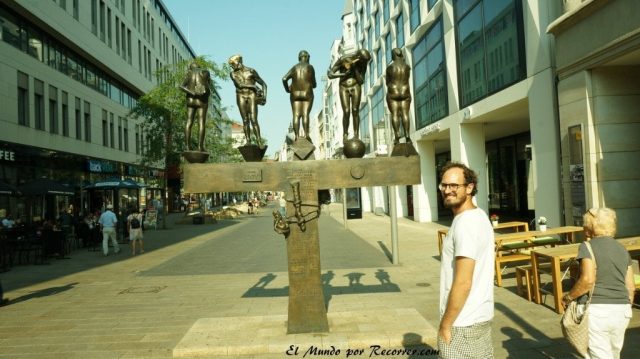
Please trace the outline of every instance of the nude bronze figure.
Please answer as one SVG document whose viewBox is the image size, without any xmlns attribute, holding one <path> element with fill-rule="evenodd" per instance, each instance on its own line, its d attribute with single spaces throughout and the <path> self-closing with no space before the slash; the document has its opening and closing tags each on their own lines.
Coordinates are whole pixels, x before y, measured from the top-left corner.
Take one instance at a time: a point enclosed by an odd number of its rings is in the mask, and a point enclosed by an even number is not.
<svg viewBox="0 0 640 359">
<path fill-rule="evenodd" d="M 387 87 L 386 102 L 391 115 L 391 121 L 394 132 L 394 144 L 398 144 L 400 140 L 400 125 L 402 125 L 407 144 L 411 142 L 409 131 L 410 127 L 409 116 L 411 97 L 409 80 L 410 76 L 410 67 L 406 64 L 402 50 L 395 47 L 392 51 L 392 62 L 386 69 L 386 83 Z"/>
<path fill-rule="evenodd" d="M 340 100 L 343 113 L 343 142 L 347 140 L 350 122 L 350 118 L 353 118 L 353 130 L 355 139 L 359 139 L 359 125 L 360 123 L 359 110 L 360 101 L 362 93 L 362 87 L 368 63 L 371 59 L 370 53 L 365 49 L 360 49 L 354 54 L 341 57 L 331 68 L 327 73 L 329 79 L 340 78 L 339 84 Z"/>
<path fill-rule="evenodd" d="M 190 140 L 192 127 L 195 119 L 197 119 L 199 127 L 198 148 L 199 152 L 205 152 L 204 146 L 205 132 L 205 123 L 208 106 L 208 102 L 211 91 L 210 75 L 208 70 L 198 68 L 197 62 L 192 62 L 189 66 L 188 72 L 180 88 L 180 89 L 186 93 L 187 101 L 187 121 L 185 131 L 185 138 L 187 151 L 191 150 Z"/>
<path fill-rule="evenodd" d="M 282 80 L 286 92 L 290 94 L 290 99 L 293 115 L 293 126 L 296 142 L 300 136 L 300 121 L 302 125 L 307 140 L 311 141 L 309 129 L 309 115 L 313 104 L 314 96 L 313 90 L 316 86 L 315 72 L 313 66 L 309 64 L 310 55 L 307 51 L 303 50 L 298 54 L 299 63 L 293 66 L 285 75 Z M 291 84 L 288 83 L 291 79 Z"/>
<path fill-rule="evenodd" d="M 252 133 L 258 146 L 262 148 L 262 141 L 258 119 L 258 105 L 266 105 L 267 85 L 254 69 L 243 65 L 242 55 L 235 55 L 228 59 L 228 62 L 232 68 L 231 78 L 236 88 L 236 97 L 237 103 L 243 122 L 244 133 L 248 144 L 252 144 Z"/>
</svg>

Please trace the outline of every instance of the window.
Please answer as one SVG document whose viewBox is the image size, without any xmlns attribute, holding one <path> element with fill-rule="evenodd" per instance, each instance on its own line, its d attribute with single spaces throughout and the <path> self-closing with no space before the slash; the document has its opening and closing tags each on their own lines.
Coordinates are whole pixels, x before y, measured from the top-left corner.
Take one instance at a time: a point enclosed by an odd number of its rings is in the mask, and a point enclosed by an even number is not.
<svg viewBox="0 0 640 359">
<path fill-rule="evenodd" d="M 49 86 L 49 129 L 50 133 L 57 134 L 59 133 L 58 114 L 58 103 L 57 88 L 53 87 L 54 86 Z"/>
<path fill-rule="evenodd" d="M 18 121 L 19 125 L 26 126 L 28 127 L 30 125 L 29 116 L 29 79 L 27 74 L 18 71 L 18 77 L 17 81 L 18 85 L 17 89 L 18 93 Z"/>
<path fill-rule="evenodd" d="M 114 114 L 112 113 L 110 113 L 109 133 L 110 141 L 110 146 L 111 148 L 115 148 L 115 130 L 114 125 L 115 127 L 114 120 Z"/>
<path fill-rule="evenodd" d="M 372 49 L 373 43 L 373 26 L 370 26 L 368 32 L 368 40 L 367 38 L 368 49 L 371 53 Z"/>
<path fill-rule="evenodd" d="M 98 15 L 97 4 L 97 0 L 91 0 L 91 25 L 92 33 L 97 36 L 97 21 Z"/>
<path fill-rule="evenodd" d="M 371 26 L 374 26 L 375 28 L 375 39 L 378 39 L 380 36 L 380 30 L 381 26 L 380 21 L 380 12 L 378 11 L 376 11 L 374 15 L 374 18 L 375 24 Z"/>
<path fill-rule="evenodd" d="M 81 102 L 80 98 L 76 97 L 75 100 L 75 136 L 77 140 L 81 140 L 82 138 L 82 129 L 81 106 Z"/>
<path fill-rule="evenodd" d="M 108 132 L 107 111 L 103 109 L 102 112 L 102 143 L 105 147 L 109 146 L 109 142 L 108 141 L 109 139 Z"/>
<path fill-rule="evenodd" d="M 420 23 L 420 0 L 409 0 L 410 4 L 410 32 L 413 33 L 419 25 Z"/>
<path fill-rule="evenodd" d="M 60 4 L 59 2 L 60 7 L 66 11 L 66 0 L 60 0 Z"/>
<path fill-rule="evenodd" d="M 526 67 L 523 46 L 524 46 L 522 13 L 520 0 L 472 1 L 454 1 L 455 18 L 456 18 L 459 83 L 461 97 L 460 106 L 464 107 L 504 88 L 526 77 Z"/>
<path fill-rule="evenodd" d="M 400 13 L 396 20 L 396 48 L 400 48 L 404 47 L 404 22 L 403 13 Z"/>
<path fill-rule="evenodd" d="M 434 7 L 438 0 L 428 0 L 427 3 L 429 11 Z"/>
<path fill-rule="evenodd" d="M 118 148 L 119 150 L 123 150 L 123 129 L 122 127 L 123 123 L 123 118 L 120 116 L 118 116 Z"/>
<path fill-rule="evenodd" d="M 121 55 L 123 59 L 126 59 L 126 40 L 125 38 L 126 30 L 124 22 L 121 22 L 120 26 L 121 42 Z"/>
<path fill-rule="evenodd" d="M 382 46 L 381 46 L 377 49 L 376 62 L 376 73 L 378 77 L 380 77 L 382 73 L 383 56 L 382 51 Z"/>
<path fill-rule="evenodd" d="M 371 101 L 371 120 L 373 131 L 373 142 L 375 151 L 386 145 L 387 136 L 386 132 L 386 128 L 384 112 L 384 102 L 383 87 L 379 87 L 373 95 Z"/>
<path fill-rule="evenodd" d="M 124 151 L 128 152 L 129 150 L 129 143 L 128 138 L 129 140 L 128 133 L 128 121 L 125 117 L 124 122 L 123 134 L 124 142 Z"/>
<path fill-rule="evenodd" d="M 84 103 L 84 129 L 85 141 L 87 142 L 91 142 L 91 122 L 90 107 L 90 103 L 86 101 Z"/>
<path fill-rule="evenodd" d="M 34 79 L 34 106 L 35 124 L 35 128 L 39 130 L 45 130 L 44 107 L 44 84 L 41 80 Z"/>
<path fill-rule="evenodd" d="M 391 33 L 388 33 L 385 37 L 385 56 L 386 64 L 388 64 L 391 62 L 392 58 L 391 54 L 392 50 L 391 37 Z"/>
<path fill-rule="evenodd" d="M 100 19 L 99 17 L 100 25 L 100 37 L 101 41 L 105 42 L 105 5 L 104 1 L 100 1 Z"/>
<path fill-rule="evenodd" d="M 141 53 L 142 53 L 141 45 L 141 41 L 139 40 L 138 40 L 138 58 L 139 72 L 142 73 L 142 57 Z"/>
<path fill-rule="evenodd" d="M 132 58 L 131 35 L 131 30 L 129 29 L 127 29 L 127 53 L 128 63 L 131 64 L 132 62 Z"/>
<path fill-rule="evenodd" d="M 73 17 L 77 20 L 79 20 L 79 0 L 73 0 Z"/>
<path fill-rule="evenodd" d="M 140 140 L 139 125 L 136 124 L 135 127 L 135 151 L 136 155 L 139 155 L 140 153 Z"/>
<path fill-rule="evenodd" d="M 131 3 L 132 7 L 132 14 L 134 27 L 139 28 L 137 21 L 137 0 L 133 0 Z"/>
<path fill-rule="evenodd" d="M 385 25 L 388 22 L 390 15 L 389 0 L 383 0 L 383 19 Z"/>
<path fill-rule="evenodd" d="M 116 15 L 115 20 L 115 36 L 116 52 L 119 56 L 120 52 L 120 21 L 118 17 Z"/>
<path fill-rule="evenodd" d="M 440 18 L 417 43 L 412 52 L 413 62 L 413 77 L 415 93 L 415 111 L 416 129 L 419 129 L 444 117 L 448 111 L 447 103 L 446 74 L 444 56 L 443 36 L 442 29 L 442 19 Z"/>
<path fill-rule="evenodd" d="M 371 144 L 371 138 L 369 130 L 369 109 L 367 103 L 365 102 L 359 112 L 360 118 L 360 139 L 364 142 L 365 146 L 365 153 L 370 152 Z"/>
<path fill-rule="evenodd" d="M 109 47 L 112 47 L 112 33 L 111 10 L 109 7 L 107 10 L 107 43 Z"/>
<path fill-rule="evenodd" d="M 61 100 L 62 106 L 62 131 L 63 136 L 68 137 L 69 137 L 69 114 L 68 97 L 68 93 L 64 91 L 62 91 L 62 96 Z"/>
</svg>

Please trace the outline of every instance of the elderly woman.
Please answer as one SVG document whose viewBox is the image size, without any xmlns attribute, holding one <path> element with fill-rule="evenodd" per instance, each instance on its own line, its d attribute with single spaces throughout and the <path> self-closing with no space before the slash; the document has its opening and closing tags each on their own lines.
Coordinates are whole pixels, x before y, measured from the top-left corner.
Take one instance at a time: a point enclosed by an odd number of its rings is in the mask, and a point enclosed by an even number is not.
<svg viewBox="0 0 640 359">
<path fill-rule="evenodd" d="M 577 299 L 579 303 L 586 302 L 589 290 L 594 288 L 589 309 L 589 344 L 587 358 L 619 358 L 623 344 L 625 331 L 632 315 L 631 304 L 633 300 L 635 288 L 633 278 L 632 260 L 627 250 L 614 239 L 617 221 L 615 211 L 608 208 L 592 208 L 584 216 L 584 232 L 592 248 L 595 259 L 595 266 L 585 242 L 580 244 L 577 258 L 580 262 L 580 274 L 578 280 L 568 293 L 563 296 L 563 305 L 567 306 L 570 302 Z"/>
</svg>

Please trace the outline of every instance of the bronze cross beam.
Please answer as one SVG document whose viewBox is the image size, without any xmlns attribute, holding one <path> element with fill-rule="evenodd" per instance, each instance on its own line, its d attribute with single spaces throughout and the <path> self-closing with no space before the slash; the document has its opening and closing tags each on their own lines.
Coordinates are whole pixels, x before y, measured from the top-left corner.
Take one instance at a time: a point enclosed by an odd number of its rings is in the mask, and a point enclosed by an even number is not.
<svg viewBox="0 0 640 359">
<path fill-rule="evenodd" d="M 283 191 L 289 193 L 296 189 L 294 196 L 288 195 L 287 216 L 299 219 L 291 225 L 287 243 L 289 286 L 288 333 L 329 332 L 321 278 L 319 239 L 317 221 L 318 202 L 317 191 L 321 189 L 419 184 L 421 180 L 419 156 L 408 157 L 387 157 L 360 159 L 295 161 L 289 162 L 255 162 L 212 164 L 187 164 L 183 165 L 184 183 L 184 192 L 191 193 L 266 191 Z"/>
</svg>

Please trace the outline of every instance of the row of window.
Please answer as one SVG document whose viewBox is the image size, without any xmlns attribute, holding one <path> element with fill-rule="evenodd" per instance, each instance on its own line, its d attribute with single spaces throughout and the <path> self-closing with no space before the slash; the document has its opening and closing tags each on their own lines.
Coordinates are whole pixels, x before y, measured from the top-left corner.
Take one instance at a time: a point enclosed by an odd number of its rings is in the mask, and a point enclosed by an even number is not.
<svg viewBox="0 0 640 359">
<path fill-rule="evenodd" d="M 123 19 L 116 15 L 112 18 L 112 10 L 104 0 L 91 0 L 91 26 L 93 34 L 108 46 L 113 49 L 112 32 L 112 25 L 115 29 L 115 52 L 131 65 L 132 61 L 132 31 L 126 25 Z M 148 80 L 153 81 L 152 57 L 151 48 L 156 49 L 155 19 L 145 5 L 141 7 L 140 0 L 132 0 L 132 17 L 134 26 L 146 41 L 144 44 L 139 38 L 137 42 L 138 69 Z M 162 68 L 163 64 L 169 62 L 169 37 L 162 31 L 162 27 L 157 26 L 158 52 L 163 60 L 155 59 L 156 70 Z M 181 62 L 184 58 L 175 46 L 171 43 L 171 54 L 173 63 Z M 115 6 L 120 8 L 125 16 L 123 3 L 119 6 L 117 1 Z M 159 73 L 156 82 L 162 81 Z M 183 48 L 188 47 L 183 44 Z"/>
<path fill-rule="evenodd" d="M 31 115 L 29 111 L 33 111 L 34 128 L 43 131 L 48 131 L 53 134 L 69 137 L 73 136 L 78 140 L 92 143 L 92 118 L 91 103 L 76 96 L 71 96 L 67 91 L 61 90 L 52 85 L 46 86 L 42 80 L 33 77 L 33 97 L 30 99 L 30 76 L 18 70 L 17 75 L 17 94 L 18 124 L 27 127 L 31 127 Z M 117 149 L 122 151 L 129 152 L 129 122 L 127 118 L 122 116 L 117 116 L 117 135 L 116 133 L 114 113 L 102 108 L 102 146 L 116 148 L 117 139 Z M 144 148 L 142 144 L 144 140 L 140 126 L 135 124 L 135 148 L 136 154 L 143 154 Z M 48 106 L 44 106 L 46 101 Z M 46 124 L 48 118 L 48 127 Z"/>
<path fill-rule="evenodd" d="M 97 68 L 90 62 L 51 36 L 22 17 L 17 15 L 7 8 L 0 5 L 0 22 L 2 27 L 0 33 L 0 40 L 5 42 L 79 82 L 99 92 L 125 107 L 132 108 L 136 105 L 137 97 L 133 92 L 110 76 Z"/>
</svg>

